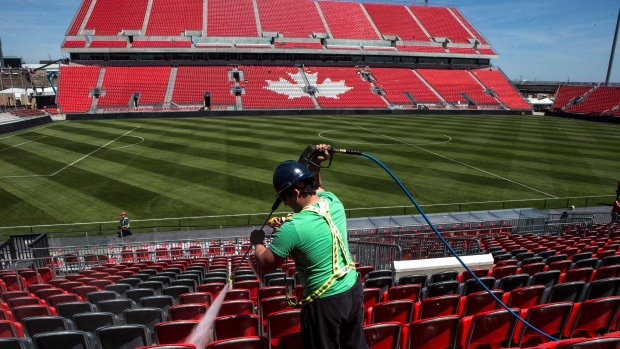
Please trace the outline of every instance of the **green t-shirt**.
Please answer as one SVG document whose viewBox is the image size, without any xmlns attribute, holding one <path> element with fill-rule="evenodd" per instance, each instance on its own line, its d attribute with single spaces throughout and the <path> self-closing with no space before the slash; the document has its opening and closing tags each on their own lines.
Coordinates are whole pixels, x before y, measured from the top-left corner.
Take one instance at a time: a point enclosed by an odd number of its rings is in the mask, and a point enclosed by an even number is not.
<svg viewBox="0 0 620 349">
<path fill-rule="evenodd" d="M 283 258 L 292 256 L 302 284 L 304 288 L 304 297 L 308 296 L 325 283 L 332 274 L 332 236 L 328 225 L 323 217 L 311 211 L 303 211 L 296 214 L 282 225 L 274 237 L 269 248 L 275 254 Z M 330 192 L 320 191 L 316 194 L 328 202 L 332 219 L 334 223 L 340 232 L 349 261 L 351 260 L 348 250 L 346 223 L 346 217 L 343 205 L 337 197 Z M 350 271 L 343 277 L 337 280 L 333 284 L 321 298 L 342 293 L 346 291 L 356 283 L 357 275 L 356 271 Z M 338 261 L 342 269 L 345 265 L 344 258 L 338 247 Z"/>
</svg>

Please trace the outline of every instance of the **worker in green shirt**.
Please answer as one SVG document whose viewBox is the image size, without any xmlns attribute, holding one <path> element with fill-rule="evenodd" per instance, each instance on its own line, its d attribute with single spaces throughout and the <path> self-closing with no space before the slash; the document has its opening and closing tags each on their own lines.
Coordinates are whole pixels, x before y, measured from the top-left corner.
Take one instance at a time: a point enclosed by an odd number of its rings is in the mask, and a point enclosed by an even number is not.
<svg viewBox="0 0 620 349">
<path fill-rule="evenodd" d="M 119 223 L 120 225 L 117 227 L 121 230 L 117 233 L 117 237 L 132 235 L 130 228 L 129 218 L 126 217 L 126 213 L 121 211 Z"/>
<path fill-rule="evenodd" d="M 265 233 L 261 230 L 252 231 L 250 240 L 255 250 L 256 261 L 260 271 L 269 272 L 279 267 L 289 255 L 294 260 L 304 292 L 303 299 L 290 304 L 295 307 L 301 307 L 301 326 L 304 348 L 350 348 L 361 349 L 368 348 L 363 331 L 363 287 L 355 270 L 355 266 L 348 251 L 346 217 L 343 205 L 334 194 L 323 189 L 318 165 L 329 158 L 329 145 L 321 144 L 316 146 L 317 151 L 307 168 L 299 162 L 291 160 L 281 163 L 274 172 L 273 181 L 274 188 L 279 198 L 296 213 L 282 224 L 273 239 L 269 247 L 265 246 Z"/>
</svg>

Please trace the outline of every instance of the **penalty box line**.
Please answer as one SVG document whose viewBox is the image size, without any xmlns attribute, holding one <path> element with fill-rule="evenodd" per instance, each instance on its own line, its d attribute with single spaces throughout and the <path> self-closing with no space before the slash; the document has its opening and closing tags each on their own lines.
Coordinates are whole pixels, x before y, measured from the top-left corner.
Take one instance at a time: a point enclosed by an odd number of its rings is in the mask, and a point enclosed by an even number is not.
<svg viewBox="0 0 620 349">
<path fill-rule="evenodd" d="M 93 154 L 98 151 L 113 143 L 119 139 L 134 131 L 139 128 L 141 127 L 139 126 L 138 126 L 133 129 L 129 131 L 109 142 L 101 146 L 95 150 L 88 154 L 75 161 L 59 170 L 50 175 L 50 176 L 54 176 L 59 173 L 72 166 Z"/>
<path fill-rule="evenodd" d="M 116 141 L 121 138 L 141 127 L 142 126 L 137 126 L 131 130 L 101 146 L 95 150 L 73 162 L 69 164 L 57 171 L 51 174 L 45 175 L 36 175 L 14 176 L 4 176 L 0 177 L 0 179 L 13 178 L 22 178 L 45 177 L 52 177 L 70 167 L 85 159 L 96 152 L 115 142 Z"/>
<path fill-rule="evenodd" d="M 466 163 L 426 149 L 410 143 L 401 140 L 393 137 L 388 136 L 356 124 L 329 116 L 329 117 L 333 119 L 341 122 L 364 130 L 378 135 L 392 140 L 411 147 L 418 149 L 444 159 L 470 168 L 475 170 L 486 174 L 509 182 L 548 196 L 552 198 L 557 199 L 558 197 L 537 189 L 515 181 L 501 176 Z"/>
</svg>

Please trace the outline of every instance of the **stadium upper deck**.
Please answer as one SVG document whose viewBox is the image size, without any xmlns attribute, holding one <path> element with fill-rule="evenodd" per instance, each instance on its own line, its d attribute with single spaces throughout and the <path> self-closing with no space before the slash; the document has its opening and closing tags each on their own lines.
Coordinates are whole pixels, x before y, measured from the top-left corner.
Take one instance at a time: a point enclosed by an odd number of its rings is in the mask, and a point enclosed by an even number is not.
<svg viewBox="0 0 620 349">
<path fill-rule="evenodd" d="M 167 0 L 138 0 L 134 1 L 112 0 L 83 0 L 67 32 L 62 47 L 63 52 L 71 53 L 72 60 L 191 60 L 238 59 L 256 60 L 269 59 L 255 53 L 282 54 L 297 53 L 293 60 L 324 60 L 326 56 L 369 56 L 381 61 L 440 64 L 449 62 L 446 57 L 453 59 L 450 64 L 486 65 L 497 55 L 489 43 L 455 7 L 302 0 L 178 0 L 173 5 Z M 157 53 L 178 53 L 166 58 Z"/>
</svg>

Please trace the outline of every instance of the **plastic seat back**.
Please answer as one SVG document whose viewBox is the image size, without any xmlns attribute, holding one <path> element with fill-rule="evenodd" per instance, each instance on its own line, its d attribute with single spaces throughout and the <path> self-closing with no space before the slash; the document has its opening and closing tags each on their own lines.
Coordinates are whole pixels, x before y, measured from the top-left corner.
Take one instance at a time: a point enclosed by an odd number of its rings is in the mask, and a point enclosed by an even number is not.
<svg viewBox="0 0 620 349">
<path fill-rule="evenodd" d="M 94 312 L 96 308 L 95 306 L 88 302 L 68 302 L 64 303 L 57 304 L 56 308 L 58 315 L 68 319 L 72 319 L 75 314 L 91 312 Z"/>
<path fill-rule="evenodd" d="M 54 332 L 40 333 L 31 338 L 35 348 L 44 349 L 65 349 L 69 348 L 74 349 L 89 349 L 93 348 L 91 336 L 86 333 L 81 331 L 74 330 L 72 331 L 66 331 Z"/>
<path fill-rule="evenodd" d="M 426 291 L 425 298 L 431 298 L 439 296 L 447 295 L 452 294 L 459 294 L 458 289 L 459 289 L 459 285 L 458 281 L 445 281 L 441 282 L 433 283 L 427 287 Z"/>
<path fill-rule="evenodd" d="M 534 286 L 528 286 L 516 289 L 510 292 L 510 295 L 506 305 L 511 308 L 519 308 L 524 309 L 539 304 L 541 301 L 546 288 L 542 285 L 536 285 Z"/>
<path fill-rule="evenodd" d="M 408 325 L 408 335 L 405 349 L 445 349 L 454 348 L 458 334 L 459 317 L 454 315 L 443 316 L 414 321 Z"/>
<path fill-rule="evenodd" d="M 140 304 L 140 298 L 155 296 L 155 291 L 151 289 L 145 289 L 135 288 L 130 290 L 126 291 L 126 295 L 125 293 L 126 298 L 130 299 L 134 301 L 138 304 Z"/>
<path fill-rule="evenodd" d="M 245 338 L 225 339 L 227 340 L 216 341 L 212 342 L 207 345 L 206 349 L 266 349 L 270 347 L 266 338 L 258 337 L 243 337 Z"/>
<path fill-rule="evenodd" d="M 455 315 L 457 314 L 460 301 L 460 296 L 456 295 L 445 295 L 447 296 L 442 296 L 424 299 L 420 304 L 419 319 L 425 319 L 438 317 L 440 316 Z"/>
<path fill-rule="evenodd" d="M 465 302 L 461 311 L 461 316 L 470 316 L 479 313 L 499 309 L 500 305 L 487 291 L 480 291 L 466 296 Z M 504 292 L 500 290 L 492 290 L 492 292 L 497 298 L 501 300 L 503 296 Z"/>
<path fill-rule="evenodd" d="M 142 325 L 124 325 L 120 326 L 109 326 L 100 328 L 96 330 L 95 334 L 98 340 L 100 349 L 133 349 L 137 347 L 149 345 L 150 343 L 148 333 L 148 329 Z"/>
<path fill-rule="evenodd" d="M 154 326 L 155 336 L 157 343 L 164 344 L 169 344 L 180 343 L 184 342 L 186 338 L 190 335 L 199 322 L 200 321 L 194 320 L 185 320 L 181 321 L 171 321 L 163 322 L 159 323 Z"/>
<path fill-rule="evenodd" d="M 391 301 L 375 304 L 372 309 L 370 320 L 370 323 L 396 322 L 404 325 L 412 321 L 414 312 L 414 307 L 415 303 L 411 300 L 397 300 L 395 301 Z"/>
<path fill-rule="evenodd" d="M 586 288 L 584 292 L 583 300 L 587 300 L 600 298 L 612 296 L 617 295 L 620 290 L 620 278 L 616 277 L 611 278 L 596 280 L 590 283 Z"/>
<path fill-rule="evenodd" d="M 175 305 L 175 300 L 170 296 L 160 295 L 151 296 L 140 298 L 140 306 L 150 308 L 157 308 L 161 309 L 168 314 L 169 308 Z"/>
<path fill-rule="evenodd" d="M 203 304 L 182 304 L 180 305 L 173 306 L 168 309 L 168 320 L 200 320 L 208 310 L 208 306 Z"/>
<path fill-rule="evenodd" d="M 254 303 L 250 300 L 235 300 L 233 301 L 229 301 L 223 302 L 218 315 L 219 316 L 250 314 L 255 314 L 255 307 Z"/>
<path fill-rule="evenodd" d="M 18 307 L 12 309 L 13 316 L 15 321 L 23 324 L 25 319 L 29 317 L 51 316 L 51 313 L 48 307 L 44 305 L 28 305 L 24 306 Z"/>
<path fill-rule="evenodd" d="M 279 340 L 282 336 L 301 331 L 300 323 L 301 319 L 301 310 L 291 310 L 287 311 L 283 311 L 271 314 L 267 319 L 267 334 L 268 340 L 272 348 L 276 348 Z"/>
<path fill-rule="evenodd" d="M 414 275 L 408 275 L 401 277 L 398 281 L 398 285 L 399 285 L 419 284 L 422 288 L 426 286 L 427 279 L 427 275 L 422 274 Z"/>
<path fill-rule="evenodd" d="M 489 312 L 477 314 L 470 317 L 462 318 L 462 324 L 469 322 L 469 326 L 464 326 L 460 334 L 459 343 L 463 349 L 474 349 L 480 347 L 489 347 L 494 348 L 507 347 L 514 333 L 517 320 L 506 310 L 498 310 Z M 516 310 L 517 314 L 520 312 Z"/>
<path fill-rule="evenodd" d="M 584 301 L 581 303 L 571 324 L 568 336 L 573 338 L 576 337 L 584 337 L 593 338 L 610 331 L 612 325 L 617 316 L 620 305 L 620 296 L 614 296 Z"/>
<path fill-rule="evenodd" d="M 166 320 L 166 316 L 165 312 L 161 309 L 157 308 L 137 308 L 133 309 L 128 309 L 122 312 L 125 324 L 134 324 L 143 325 L 148 328 L 151 333 L 155 332 L 154 331 L 154 326 L 158 323 L 162 322 Z"/>
<path fill-rule="evenodd" d="M 80 313 L 73 316 L 74 327 L 78 330 L 93 334 L 93 335 L 98 328 L 115 325 L 116 323 L 115 317 L 113 313 L 97 312 L 90 313 Z"/>
<path fill-rule="evenodd" d="M 250 314 L 240 315 L 225 316 L 216 318 L 213 324 L 214 340 L 219 340 L 239 337 L 252 336 L 260 336 L 260 318 L 258 315 Z"/>
<path fill-rule="evenodd" d="M 37 334 L 42 333 L 60 331 L 66 331 L 71 329 L 68 320 L 60 316 L 38 316 L 34 317 L 28 317 L 23 320 L 23 326 L 24 332 L 28 337 L 32 337 Z"/>
<path fill-rule="evenodd" d="M 191 293 L 186 293 L 179 296 L 178 300 L 178 304 L 202 304 L 211 305 L 212 301 L 212 295 L 207 292 L 189 292 Z"/>
<path fill-rule="evenodd" d="M 578 302 L 585 286 L 584 282 L 578 281 L 580 282 L 571 282 L 555 285 L 551 288 L 546 300 L 546 303 L 567 302 Z"/>
<path fill-rule="evenodd" d="M 398 323 L 379 323 L 377 324 L 372 324 L 364 326 L 363 329 L 364 335 L 369 349 L 398 349 L 400 343 L 401 325 Z"/>
<path fill-rule="evenodd" d="M 573 304 L 568 301 L 563 303 L 544 304 L 532 306 L 528 309 L 524 319 L 536 328 L 554 338 L 561 339 L 567 324 L 573 308 Z M 518 324 L 518 330 L 515 334 L 513 344 L 519 347 L 533 347 L 551 340 L 528 327 L 522 324 Z"/>
<path fill-rule="evenodd" d="M 420 298 L 421 286 L 417 284 L 412 284 L 410 285 L 401 285 L 392 287 L 388 289 L 387 294 L 387 301 L 404 299 L 408 299 L 412 300 L 416 303 Z"/>
</svg>

